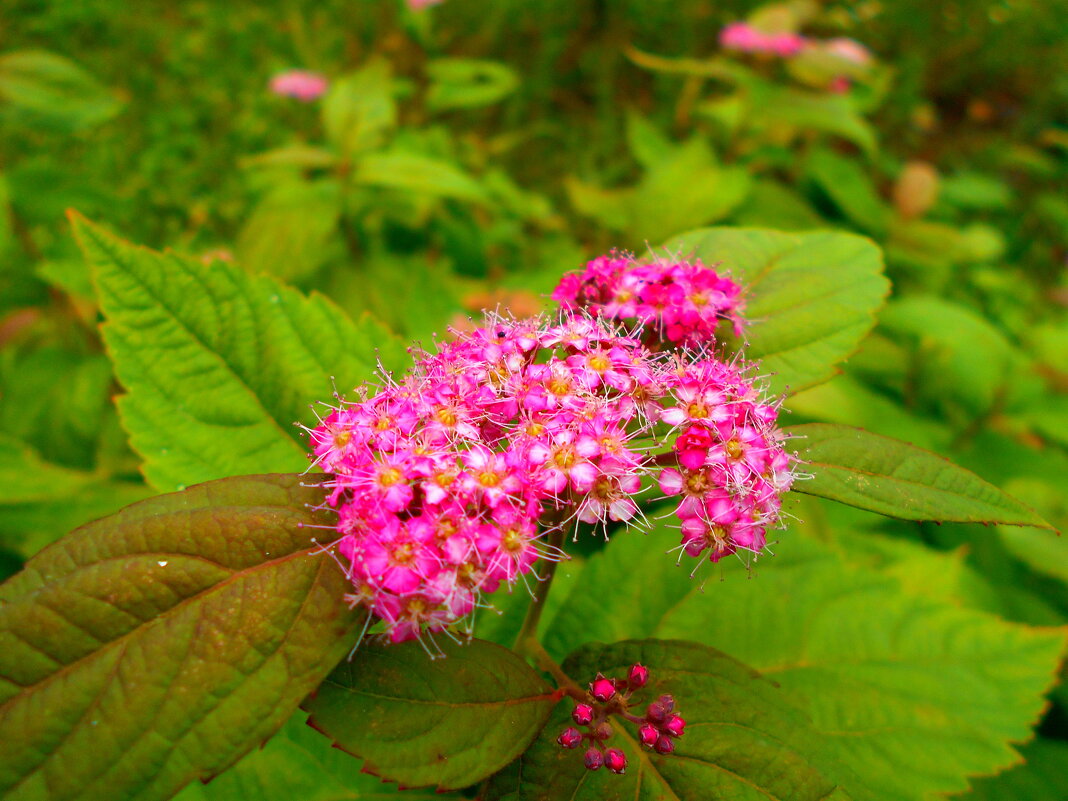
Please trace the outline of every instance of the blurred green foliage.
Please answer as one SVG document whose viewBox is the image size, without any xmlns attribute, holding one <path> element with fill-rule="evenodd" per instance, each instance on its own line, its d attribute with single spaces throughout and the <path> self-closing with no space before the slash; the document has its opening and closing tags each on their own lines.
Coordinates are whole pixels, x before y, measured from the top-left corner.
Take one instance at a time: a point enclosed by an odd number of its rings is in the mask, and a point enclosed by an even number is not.
<svg viewBox="0 0 1068 801">
<path fill-rule="evenodd" d="M 454 0 L 422 12 L 388 0 L 207 4 L 10 1 L 0 54 L 0 523 L 0 577 L 60 533 L 150 493 L 111 399 L 120 391 L 97 329 L 97 300 L 63 213 L 71 207 L 155 248 L 172 247 L 228 272 L 230 263 L 326 294 L 354 316 L 369 310 L 402 337 L 428 340 L 450 322 L 498 302 L 529 314 L 561 273 L 614 246 L 641 250 L 710 222 L 792 230 L 841 229 L 869 235 L 885 249 L 894 292 L 876 330 L 837 378 L 789 399 L 793 420 L 856 424 L 939 451 L 1025 499 L 1062 529 L 1068 527 L 1068 276 L 1068 1 L 794 3 L 759 12 L 820 39 L 849 36 L 875 56 L 863 67 L 813 58 L 785 60 L 727 52 L 716 43 L 721 26 L 755 11 L 757 3 L 698 0 L 499 0 L 489 3 Z M 836 510 L 828 530 L 874 531 L 960 555 L 986 588 L 982 609 L 1042 626 L 1068 624 L 1068 544 L 1043 533 L 895 523 Z M 999 797 L 997 787 L 1053 787 L 1048 764 L 1068 740 L 1068 695 L 1061 689 L 1030 752 L 1037 762 L 983 783 L 975 797 Z M 268 92 L 270 77 L 289 68 L 314 69 L 330 77 L 329 93 L 306 104 Z M 832 79 L 849 79 L 848 91 L 830 91 Z"/>
</svg>

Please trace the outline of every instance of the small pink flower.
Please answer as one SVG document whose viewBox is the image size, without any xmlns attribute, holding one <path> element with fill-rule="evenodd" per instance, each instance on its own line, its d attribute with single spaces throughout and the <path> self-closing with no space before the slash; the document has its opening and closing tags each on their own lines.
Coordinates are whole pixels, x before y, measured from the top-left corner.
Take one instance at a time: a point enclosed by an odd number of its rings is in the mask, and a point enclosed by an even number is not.
<svg viewBox="0 0 1068 801">
<path fill-rule="evenodd" d="M 861 43 L 849 38 L 833 38 L 824 43 L 824 48 L 830 53 L 854 64 L 861 66 L 865 66 L 871 63 L 873 57 L 870 50 Z"/>
<path fill-rule="evenodd" d="M 279 95 L 293 98 L 305 102 L 310 102 L 320 98 L 328 89 L 328 78 L 318 73 L 301 70 L 293 70 L 276 75 L 270 82 L 271 91 Z"/>
<path fill-rule="evenodd" d="M 408 8 L 414 11 L 420 11 L 433 6 L 439 5 L 445 1 L 443 0 L 407 0 Z"/>
<path fill-rule="evenodd" d="M 627 762 L 626 757 L 623 752 L 618 749 L 606 749 L 604 756 L 604 764 L 612 773 L 621 774 L 625 773 Z"/>
</svg>

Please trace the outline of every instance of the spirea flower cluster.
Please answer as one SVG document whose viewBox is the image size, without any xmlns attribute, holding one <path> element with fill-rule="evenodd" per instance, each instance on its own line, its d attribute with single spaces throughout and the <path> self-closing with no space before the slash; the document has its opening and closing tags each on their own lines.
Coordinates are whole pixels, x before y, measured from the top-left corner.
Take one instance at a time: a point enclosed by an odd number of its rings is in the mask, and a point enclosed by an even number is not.
<svg viewBox="0 0 1068 801">
<path fill-rule="evenodd" d="M 416 352 L 415 366 L 400 379 L 333 409 L 310 434 L 316 464 L 332 475 L 329 502 L 340 515 L 335 549 L 355 588 L 348 599 L 369 609 L 394 643 L 420 637 L 469 618 L 501 584 L 535 586 L 539 561 L 567 558 L 557 544 L 565 531 L 590 523 L 606 532 L 611 521 L 635 523 L 643 520 L 635 498 L 645 486 L 677 499 L 682 536 L 679 552 L 716 561 L 731 553 L 758 554 L 765 545 L 766 530 L 779 524 L 780 494 L 791 485 L 791 466 L 776 426 L 777 406 L 765 402 L 745 369 L 704 352 L 650 350 L 640 329 L 629 333 L 603 317 L 565 309 L 559 316 L 520 321 L 498 317 L 437 347 L 435 353 Z M 683 319 L 669 303 L 647 322 L 658 327 L 664 317 Z M 681 276 L 695 274 L 694 265 L 674 265 Z M 689 286 L 706 285 L 706 280 L 694 277 Z M 705 324 L 686 317 L 691 327 Z"/>
<path fill-rule="evenodd" d="M 657 338 L 671 344 L 705 348 L 714 342 L 717 328 L 723 320 L 729 320 L 737 334 L 741 334 L 743 322 L 740 285 L 698 261 L 690 262 L 665 258 L 642 263 L 625 254 L 613 254 L 590 261 L 584 271 L 565 276 L 552 295 L 565 309 L 582 309 L 609 319 L 635 323 L 644 329 L 649 344 Z"/>
</svg>

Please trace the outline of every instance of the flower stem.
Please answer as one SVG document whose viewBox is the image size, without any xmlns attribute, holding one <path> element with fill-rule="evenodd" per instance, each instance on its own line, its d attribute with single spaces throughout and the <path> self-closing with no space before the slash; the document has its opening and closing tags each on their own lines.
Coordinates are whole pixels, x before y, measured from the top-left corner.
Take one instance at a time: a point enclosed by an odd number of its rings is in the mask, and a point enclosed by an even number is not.
<svg viewBox="0 0 1068 801">
<path fill-rule="evenodd" d="M 515 650 L 533 658 L 534 654 L 527 651 L 526 646 L 529 640 L 541 646 L 537 639 L 537 631 L 540 620 L 555 572 L 557 564 L 557 560 L 548 560 L 544 579 L 540 583 L 539 592 L 533 599 L 516 639 Z M 554 525 L 549 529 L 547 541 L 549 546 L 554 549 L 559 550 L 563 540 L 564 533 L 562 527 L 558 525 Z"/>
</svg>

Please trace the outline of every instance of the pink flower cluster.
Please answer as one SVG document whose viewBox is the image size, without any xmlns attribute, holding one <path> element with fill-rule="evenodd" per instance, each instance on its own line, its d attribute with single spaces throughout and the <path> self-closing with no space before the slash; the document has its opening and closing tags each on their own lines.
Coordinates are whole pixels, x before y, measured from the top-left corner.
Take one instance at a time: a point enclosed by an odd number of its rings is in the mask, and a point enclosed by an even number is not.
<svg viewBox="0 0 1068 801">
<path fill-rule="evenodd" d="M 766 544 L 766 529 L 779 523 L 782 495 L 792 486 L 791 458 L 782 447 L 782 435 L 776 427 L 777 407 L 763 402 L 757 389 L 732 366 L 710 359 L 689 363 L 680 358 L 673 393 L 676 405 L 663 411 L 660 419 L 676 428 L 673 448 L 679 468 L 668 467 L 660 473 L 659 486 L 665 495 L 680 498 L 676 513 L 682 522 L 682 551 L 695 558 L 707 552 L 711 562 L 741 550 L 758 554 Z"/>
<path fill-rule="evenodd" d="M 333 409 L 310 434 L 315 462 L 332 475 L 329 502 L 339 513 L 337 549 L 354 589 L 347 600 L 368 607 L 393 642 L 418 638 L 470 617 L 485 595 L 533 576 L 537 561 L 566 558 L 547 536 L 577 522 L 602 525 L 641 518 L 635 498 L 647 477 L 669 497 L 678 497 L 683 536 L 678 551 L 715 561 L 730 553 L 760 553 L 767 528 L 779 524 L 779 497 L 792 483 L 791 465 L 775 423 L 777 414 L 737 366 L 685 350 L 656 353 L 603 318 L 565 310 L 560 317 L 518 321 L 499 318 L 428 353 L 418 352 L 415 366 L 399 381 Z M 690 339 L 708 323 L 687 315 L 693 299 L 668 292 L 658 318 L 686 328 L 680 339 Z M 690 289 L 701 284 L 691 265 L 656 268 L 679 271 Z"/>
<path fill-rule="evenodd" d="M 352 601 L 370 607 L 396 642 L 419 636 L 421 626 L 435 631 L 472 613 L 481 595 L 521 579 L 539 558 L 561 558 L 544 540 L 553 517 L 560 526 L 571 516 L 587 522 L 631 519 L 638 511 L 632 496 L 638 491 L 647 459 L 630 440 L 656 420 L 656 399 L 663 394 L 658 361 L 634 339 L 621 336 L 599 321 L 573 316 L 560 321 L 496 321 L 422 356 L 404 380 L 366 399 L 334 410 L 311 434 L 316 461 L 335 476 L 330 502 L 340 511 L 338 552 L 349 562 L 349 574 L 356 588 Z"/>
<path fill-rule="evenodd" d="M 584 309 L 607 318 L 623 321 L 635 321 L 646 331 L 649 344 L 657 339 L 667 343 L 702 348 L 714 343 L 716 327 L 723 320 L 730 320 L 736 333 L 740 334 L 743 326 L 741 288 L 739 284 L 696 261 L 692 262 L 667 259 L 639 262 L 627 254 L 610 254 L 590 261 L 583 272 L 567 274 L 551 295 L 566 309 Z"/>
<path fill-rule="evenodd" d="M 790 32 L 778 33 L 767 33 L 745 22 L 737 21 L 725 26 L 720 33 L 720 45 L 726 49 L 749 53 L 765 53 L 787 58 L 798 54 L 805 48 L 807 40 L 799 34 Z"/>
<path fill-rule="evenodd" d="M 277 75 L 270 81 L 270 88 L 272 92 L 278 95 L 294 98 L 303 102 L 310 102 L 319 98 L 327 91 L 328 81 L 326 77 L 317 73 L 300 70 L 292 70 Z"/>
</svg>

